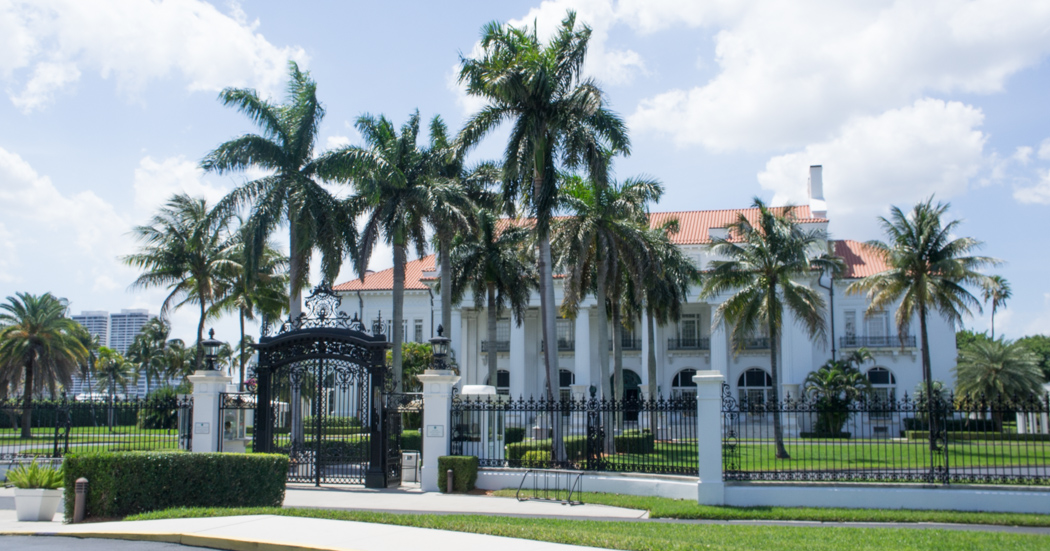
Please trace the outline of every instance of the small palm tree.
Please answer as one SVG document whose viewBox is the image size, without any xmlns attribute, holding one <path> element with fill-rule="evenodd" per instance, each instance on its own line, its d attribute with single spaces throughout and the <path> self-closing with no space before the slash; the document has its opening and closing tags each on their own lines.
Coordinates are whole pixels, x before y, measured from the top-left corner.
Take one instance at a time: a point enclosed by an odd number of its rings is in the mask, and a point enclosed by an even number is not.
<svg viewBox="0 0 1050 551">
<path fill-rule="evenodd" d="M 899 303 L 894 317 L 902 343 L 915 317 L 919 320 L 921 359 L 926 395 L 933 396 L 927 322 L 930 312 L 934 310 L 953 324 L 958 323 L 974 308 L 980 310 L 980 303 L 963 285 L 973 285 L 988 288 L 989 278 L 975 270 L 1002 263 L 996 258 L 968 255 L 983 245 L 980 241 L 966 237 L 953 238 L 959 224 L 958 220 L 942 223 L 942 217 L 949 207 L 947 203 L 934 204 L 932 197 L 915 205 L 908 215 L 897 207 L 892 207 L 890 219 L 880 218 L 881 224 L 889 239 L 888 243 L 872 240 L 866 244 L 879 255 L 889 268 L 885 271 L 869 276 L 850 285 L 846 292 L 853 294 L 865 293 L 869 301 L 868 314 L 882 311 L 894 303 Z M 930 438 L 931 449 L 935 448 L 934 438 Z M 926 407 L 933 408 L 932 399 Z M 937 428 L 931 424 L 931 432 Z"/>
<path fill-rule="evenodd" d="M 166 319 L 169 312 L 189 304 L 196 304 L 199 308 L 195 365 L 200 370 L 203 359 L 203 330 L 210 309 L 223 298 L 222 274 L 235 270 L 235 260 L 231 258 L 230 249 L 231 245 L 227 233 L 229 218 L 210 212 L 206 200 L 182 195 L 173 196 L 148 225 L 136 227 L 133 231 L 143 245 L 141 252 L 124 257 L 125 264 L 144 270 L 132 285 L 136 287 L 163 287 L 170 291 L 161 308 L 161 318 Z"/>
<path fill-rule="evenodd" d="M 999 340 L 977 341 L 960 350 L 957 364 L 953 370 L 956 380 L 956 391 L 959 396 L 975 402 L 985 400 L 995 403 L 1004 404 L 1023 401 L 1041 394 L 1044 379 L 1039 364 L 1039 357 L 1020 342 Z"/>
<path fill-rule="evenodd" d="M 477 228 L 472 234 L 460 235 L 453 241 L 450 255 L 452 270 L 452 300 L 459 302 L 468 291 L 472 293 L 475 306 L 479 308 L 485 305 L 487 315 L 488 337 L 488 383 L 495 386 L 497 375 L 497 354 L 496 339 L 498 318 L 506 308 L 510 308 L 518 325 L 522 323 L 531 292 L 535 285 L 536 273 L 526 251 L 530 238 L 528 229 L 512 225 L 501 227 L 499 218 L 491 211 L 481 210 L 476 214 Z"/>
<path fill-rule="evenodd" d="M 0 380 L 12 388 L 21 385 L 23 396 L 21 438 L 32 438 L 32 396 L 46 387 L 54 396 L 57 385 L 71 386 L 73 374 L 88 357 L 88 351 L 79 338 L 79 324 L 66 317 L 66 305 L 49 293 L 34 295 L 27 293 L 17 293 L 15 297 L 8 297 L 6 303 L 0 305 Z"/>
<path fill-rule="evenodd" d="M 288 224 L 290 250 L 288 295 L 290 316 L 294 318 L 301 314 L 301 291 L 308 286 L 309 266 L 314 250 L 321 252 L 321 273 L 325 281 L 330 282 L 338 275 L 344 256 L 356 246 L 356 228 L 341 202 L 321 184 L 333 173 L 325 155 L 315 156 L 314 146 L 325 111 L 316 94 L 317 84 L 294 63 L 289 62 L 290 77 L 285 104 L 274 104 L 260 98 L 254 90 L 226 88 L 218 96 L 224 105 L 235 108 L 249 117 L 261 130 L 261 134 L 247 134 L 221 144 L 200 162 L 203 170 L 223 174 L 257 168 L 268 174 L 232 190 L 216 207 L 218 217 L 229 217 L 248 205 L 251 212 L 246 222 L 248 265 L 258 265 L 271 235 L 284 224 Z"/>
<path fill-rule="evenodd" d="M 76 331 L 76 338 L 85 349 L 86 353 L 85 357 L 80 363 L 78 367 L 78 375 L 84 383 L 83 386 L 87 388 L 89 393 L 91 388 L 91 375 L 94 370 L 97 357 L 98 351 L 101 346 L 99 336 L 91 334 L 86 328 L 80 325 Z"/>
<path fill-rule="evenodd" d="M 133 364 L 129 362 L 116 350 L 108 347 L 101 347 L 99 351 L 99 357 L 96 363 L 96 391 L 108 394 L 110 401 L 114 400 L 118 389 L 125 394 L 128 386 L 132 382 L 134 369 Z"/>
<path fill-rule="evenodd" d="M 586 26 L 577 27 L 575 13 L 570 11 L 547 44 L 541 44 L 536 29 L 516 28 L 493 22 L 484 27 L 479 58 L 461 58 L 460 82 L 466 84 L 468 93 L 485 99 L 489 104 L 467 121 L 457 140 L 462 148 L 470 148 L 503 123 L 508 122 L 512 126 L 503 161 L 503 188 L 505 199 L 525 197 L 535 221 L 543 335 L 548 344 L 543 359 L 547 382 L 547 398 L 553 400 L 557 394 L 558 379 L 553 272 L 550 238 L 550 225 L 558 204 L 557 163 L 566 171 L 586 166 L 592 179 L 604 184 L 607 151 L 628 154 L 630 146 L 625 123 L 606 107 L 604 94 L 595 81 L 581 77 L 592 29 Z"/>
<path fill-rule="evenodd" d="M 180 339 L 173 339 L 168 341 L 167 345 L 164 351 L 163 357 L 165 369 L 165 380 L 180 380 L 185 381 L 185 378 L 193 372 L 195 364 L 194 359 L 194 353 L 192 348 L 187 348 L 184 342 Z"/>
<path fill-rule="evenodd" d="M 732 324 L 732 339 L 739 346 L 764 326 L 769 334 L 772 388 L 770 398 L 774 405 L 773 418 L 776 457 L 783 460 L 790 457 L 784 446 L 780 413 L 777 407 L 779 384 L 778 360 L 780 337 L 785 311 L 790 311 L 812 337 L 824 340 L 826 336 L 825 302 L 821 294 L 801 281 L 811 277 L 815 270 L 837 271 L 841 269 L 841 260 L 818 252 L 827 249 L 825 232 L 818 230 L 805 230 L 795 220 L 793 207 L 785 207 L 778 212 L 768 207 L 759 199 L 755 198 L 756 218 L 753 223 L 742 212 L 736 222 L 729 225 L 729 237 L 712 239 L 711 250 L 716 256 L 729 259 L 714 261 L 700 293 L 702 298 L 710 298 L 726 293 L 734 293 L 715 310 L 715 323 Z"/>
<path fill-rule="evenodd" d="M 982 291 L 982 298 L 986 303 L 991 302 L 991 340 L 995 341 L 995 326 L 994 321 L 998 308 L 1006 306 L 1006 301 L 1012 297 L 1011 289 L 1007 280 L 999 275 L 992 275 L 988 279 Z"/>
<path fill-rule="evenodd" d="M 817 433 L 833 436 L 838 434 L 849 417 L 849 405 L 856 400 L 867 397 L 871 392 L 871 383 L 859 368 L 865 362 L 874 359 L 868 350 L 862 348 L 848 355 L 841 360 L 830 360 L 816 370 L 809 373 L 804 381 L 804 390 L 809 397 L 816 400 L 816 408 L 818 412 Z"/>
<path fill-rule="evenodd" d="M 159 318 L 152 318 L 144 325 L 127 350 L 126 359 L 137 367 L 134 372 L 134 381 L 136 385 L 140 376 L 144 376 L 146 381 L 146 394 L 149 395 L 151 391 L 150 381 L 160 381 L 164 370 L 163 354 L 170 331 L 170 326 L 163 320 Z"/>
</svg>

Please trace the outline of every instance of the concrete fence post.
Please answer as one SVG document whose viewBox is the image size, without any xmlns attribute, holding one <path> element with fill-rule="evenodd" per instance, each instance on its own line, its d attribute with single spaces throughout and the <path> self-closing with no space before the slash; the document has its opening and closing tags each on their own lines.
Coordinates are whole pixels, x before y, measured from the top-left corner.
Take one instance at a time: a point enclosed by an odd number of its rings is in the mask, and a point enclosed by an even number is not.
<svg viewBox="0 0 1050 551">
<path fill-rule="evenodd" d="M 451 412 L 452 390 L 461 377 L 450 370 L 426 370 L 423 374 L 417 376 L 423 387 L 424 410 L 423 415 L 423 452 L 421 473 L 421 487 L 423 491 L 432 492 L 438 491 L 438 457 L 449 454 L 451 434 Z"/>
<path fill-rule="evenodd" d="M 220 371 L 204 370 L 199 370 L 187 377 L 193 388 L 193 411 L 192 448 L 193 452 L 219 452 L 219 440 L 222 436 L 222 430 L 219 408 L 220 393 L 227 391 L 227 384 L 231 382 L 233 378 L 223 375 Z"/>
<path fill-rule="evenodd" d="M 721 396 L 724 377 L 719 371 L 706 370 L 697 372 L 693 379 L 697 387 L 697 418 L 698 472 L 698 503 L 702 505 L 725 505 L 725 488 L 722 469 L 722 403 Z"/>
</svg>

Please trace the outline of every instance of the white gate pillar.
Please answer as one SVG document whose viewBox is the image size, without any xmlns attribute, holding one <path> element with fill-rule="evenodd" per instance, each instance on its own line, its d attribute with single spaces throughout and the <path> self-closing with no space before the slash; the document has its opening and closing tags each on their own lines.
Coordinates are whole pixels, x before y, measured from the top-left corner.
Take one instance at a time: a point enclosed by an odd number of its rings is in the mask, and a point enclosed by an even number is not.
<svg viewBox="0 0 1050 551">
<path fill-rule="evenodd" d="M 219 416 L 220 393 L 225 392 L 232 378 L 224 375 L 220 371 L 204 370 L 199 370 L 187 377 L 193 388 L 193 411 L 192 448 L 193 452 L 218 452 L 218 441 L 222 436 L 221 420 Z"/>
<path fill-rule="evenodd" d="M 423 386 L 424 409 L 423 418 L 423 452 L 421 474 L 421 487 L 423 491 L 434 492 L 438 491 L 438 457 L 449 454 L 451 433 L 451 412 L 452 388 L 461 378 L 450 370 L 426 370 L 423 375 L 416 376 Z"/>
<path fill-rule="evenodd" d="M 698 480 L 698 503 L 704 505 L 725 505 L 725 489 L 722 468 L 722 404 L 721 395 L 724 376 L 716 370 L 697 371 L 693 379 L 697 386 L 697 412 Z"/>
</svg>

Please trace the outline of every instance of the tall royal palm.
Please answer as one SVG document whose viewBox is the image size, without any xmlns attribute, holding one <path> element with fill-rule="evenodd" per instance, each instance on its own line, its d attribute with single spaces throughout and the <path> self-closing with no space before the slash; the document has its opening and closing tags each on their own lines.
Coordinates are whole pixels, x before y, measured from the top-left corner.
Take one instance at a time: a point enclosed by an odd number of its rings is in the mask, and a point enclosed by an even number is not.
<svg viewBox="0 0 1050 551">
<path fill-rule="evenodd" d="M 350 198 L 348 211 L 355 217 L 364 216 L 366 220 L 361 232 L 355 262 L 358 272 L 363 276 L 374 247 L 381 237 L 393 250 L 392 375 L 399 392 L 402 384 L 403 301 L 408 247 L 414 246 L 419 257 L 425 255 L 427 226 L 435 211 L 443 209 L 451 216 L 466 216 L 466 211 L 445 207 L 457 204 L 462 194 L 458 184 L 433 177 L 433 166 L 428 150 L 420 148 L 417 143 L 420 118 L 417 110 L 398 132 L 393 123 L 383 116 L 362 115 L 355 124 L 366 143 L 366 147 L 350 146 L 327 155 L 326 160 L 332 168 L 331 177 L 352 181 L 356 194 Z"/>
<path fill-rule="evenodd" d="M 164 365 L 163 356 L 170 331 L 170 327 L 162 318 L 152 318 L 144 325 L 127 350 L 126 359 L 136 367 L 133 377 L 136 384 L 139 377 L 145 377 L 147 396 L 151 391 L 151 381 L 160 381 L 164 372 Z"/>
<path fill-rule="evenodd" d="M 535 270 L 526 251 L 530 238 L 530 230 L 519 226 L 502 224 L 494 212 L 482 209 L 476 214 L 477 226 L 474 232 L 459 235 L 454 241 L 451 251 L 452 281 L 452 300 L 459 302 L 468 292 L 472 293 L 475 307 L 486 307 L 488 334 L 487 352 L 488 356 L 488 384 L 495 386 L 497 382 L 497 350 L 496 341 L 498 317 L 508 306 L 513 313 L 517 324 L 521 325 L 536 278 Z"/>
<path fill-rule="evenodd" d="M 222 298 L 221 275 L 233 269 L 235 263 L 230 256 L 230 243 L 227 233 L 228 217 L 216 215 L 210 211 L 205 200 L 177 194 L 171 198 L 150 221 L 148 225 L 136 227 L 133 231 L 142 244 L 141 251 L 123 258 L 126 263 L 143 271 L 132 285 L 136 287 L 162 287 L 170 291 L 161 308 L 161 318 L 167 318 L 169 312 L 189 304 L 196 304 L 199 309 L 195 366 L 200 370 L 203 359 L 203 329 L 211 307 Z"/>
<path fill-rule="evenodd" d="M 592 178 L 601 183 L 605 181 L 606 150 L 624 154 L 630 153 L 625 123 L 605 106 L 604 94 L 595 82 L 581 75 L 591 31 L 586 25 L 577 27 L 574 13 L 570 11 L 546 46 L 539 41 L 536 29 L 516 28 L 494 22 L 484 27 L 479 58 L 461 58 L 460 82 L 465 83 L 469 93 L 487 100 L 487 105 L 467 122 L 458 139 L 462 147 L 470 148 L 505 121 L 512 125 L 503 161 L 504 195 L 509 198 L 524 196 L 536 221 L 542 328 L 547 347 L 544 356 L 548 399 L 556 397 L 558 381 L 554 291 L 549 227 L 557 204 L 556 164 L 565 170 L 587 165 Z"/>
<path fill-rule="evenodd" d="M 806 281 L 818 270 L 839 271 L 842 260 L 819 253 L 826 250 L 826 234 L 819 230 L 806 230 L 795 220 L 793 208 L 771 209 L 756 197 L 753 205 L 756 210 L 753 221 L 741 213 L 736 221 L 728 226 L 728 237 L 712 239 L 710 249 L 719 260 L 712 261 L 701 291 L 701 298 L 711 298 L 733 293 L 715 309 L 715 323 L 732 325 L 731 336 L 738 347 L 764 327 L 769 335 L 772 388 L 769 399 L 774 403 L 773 416 L 776 457 L 783 459 L 790 457 L 784 445 L 781 418 L 778 408 L 779 376 L 778 366 L 780 335 L 786 312 L 790 312 L 813 338 L 826 339 L 825 302 L 821 294 L 807 285 Z"/>
<path fill-rule="evenodd" d="M 622 183 L 610 182 L 603 184 L 573 176 L 566 176 L 561 193 L 561 202 L 571 215 L 556 222 L 553 227 L 553 246 L 567 275 L 563 308 L 574 315 L 583 297 L 593 289 L 596 298 L 598 331 L 598 357 L 602 394 L 605 399 L 623 399 L 622 357 L 621 310 L 624 278 L 631 278 L 639 288 L 644 273 L 650 269 L 648 241 L 648 204 L 659 200 L 663 190 L 659 182 L 644 178 L 628 179 Z M 607 301 L 612 304 L 614 369 L 615 388 L 611 388 L 609 373 L 609 338 Z"/>
<path fill-rule="evenodd" d="M 1006 301 L 1012 297 L 1010 284 L 1006 279 L 999 275 L 993 275 L 988 277 L 985 285 L 982 291 L 982 297 L 985 302 L 991 304 L 991 340 L 995 341 L 995 326 L 994 321 L 998 308 L 1006 306 Z"/>
<path fill-rule="evenodd" d="M 58 384 L 68 387 L 72 382 L 72 376 L 87 357 L 87 350 L 77 337 L 80 327 L 77 323 L 67 317 L 65 304 L 49 293 L 38 295 L 19 293 L 14 297 L 8 297 L 7 302 L 0 305 L 0 380 L 12 387 L 21 386 L 23 395 L 21 438 L 32 438 L 32 396 L 46 387 L 53 395 Z"/>
<path fill-rule="evenodd" d="M 330 282 L 337 276 L 345 253 L 354 249 L 355 227 L 340 203 L 321 183 L 328 173 L 324 156 L 315 156 L 314 147 L 324 110 L 316 95 L 316 83 L 294 63 L 290 61 L 290 78 L 284 104 L 274 104 L 260 98 L 254 90 L 228 88 L 219 93 L 224 105 L 234 107 L 246 115 L 259 127 L 261 134 L 247 134 L 221 144 L 200 162 L 203 169 L 221 174 L 258 168 L 268 174 L 245 184 L 231 192 L 217 206 L 217 212 L 228 217 L 246 205 L 251 206 L 245 229 L 250 236 L 247 250 L 250 264 L 257 264 L 255 257 L 263 254 L 269 237 L 284 223 L 288 222 L 290 259 L 289 270 L 289 312 L 292 318 L 301 314 L 301 292 L 308 284 L 310 260 L 315 249 L 321 253 L 321 273 L 326 282 Z"/>
<path fill-rule="evenodd" d="M 899 303 L 895 315 L 896 326 L 902 342 L 915 318 L 919 320 L 922 369 L 927 396 L 933 396 L 927 325 L 928 314 L 934 309 L 951 323 L 959 323 L 964 315 L 969 315 L 971 306 L 980 310 L 980 302 L 963 286 L 968 284 L 980 287 L 988 287 L 988 277 L 978 272 L 980 268 L 1001 263 L 995 258 L 969 255 L 983 244 L 979 241 L 966 237 L 952 237 L 960 225 L 958 220 L 942 223 L 942 217 L 949 207 L 947 203 L 934 203 L 932 197 L 915 205 L 908 215 L 896 207 L 892 208 L 890 218 L 879 218 L 890 242 L 871 241 L 866 244 L 881 257 L 889 269 L 853 283 L 846 289 L 851 294 L 865 293 L 869 301 L 868 313 L 883 311 L 895 303 Z"/>
<path fill-rule="evenodd" d="M 265 243 L 261 254 L 255 255 L 249 254 L 248 249 L 249 236 L 242 231 L 231 250 L 231 258 L 233 262 L 221 277 L 224 288 L 224 298 L 212 308 L 217 312 L 236 312 L 239 320 L 240 336 L 237 362 L 239 369 L 239 382 L 243 386 L 245 378 L 246 363 L 250 354 L 244 354 L 250 346 L 246 343 L 245 320 L 254 320 L 257 314 L 261 314 L 264 319 L 278 319 L 284 311 L 288 303 L 287 287 L 288 288 L 287 260 L 272 243 Z"/>
</svg>

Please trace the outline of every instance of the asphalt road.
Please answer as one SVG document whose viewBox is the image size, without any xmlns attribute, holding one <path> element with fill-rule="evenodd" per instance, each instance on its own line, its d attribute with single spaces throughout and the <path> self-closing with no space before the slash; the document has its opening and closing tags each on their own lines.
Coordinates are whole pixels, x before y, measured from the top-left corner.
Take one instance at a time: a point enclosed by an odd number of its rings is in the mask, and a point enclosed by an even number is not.
<svg viewBox="0 0 1050 551">
<path fill-rule="evenodd" d="M 204 550 L 204 548 L 184 546 L 179 544 L 139 541 L 129 541 L 109 539 L 84 539 L 68 537 L 38 536 L 0 536 L 0 549 L 24 551 L 170 551 L 179 551 Z"/>
</svg>

